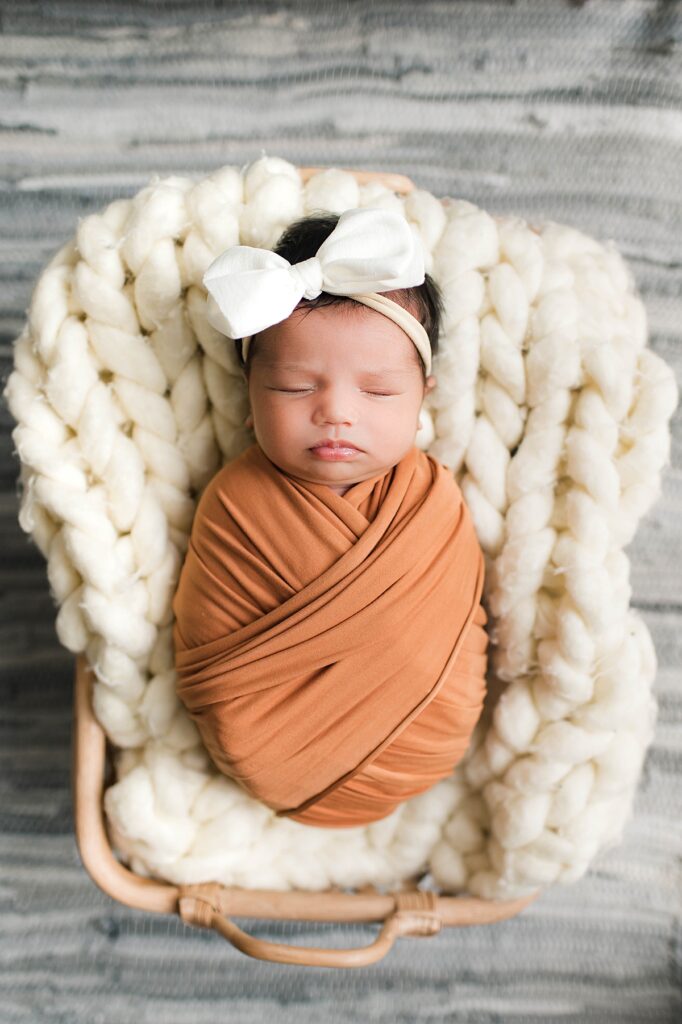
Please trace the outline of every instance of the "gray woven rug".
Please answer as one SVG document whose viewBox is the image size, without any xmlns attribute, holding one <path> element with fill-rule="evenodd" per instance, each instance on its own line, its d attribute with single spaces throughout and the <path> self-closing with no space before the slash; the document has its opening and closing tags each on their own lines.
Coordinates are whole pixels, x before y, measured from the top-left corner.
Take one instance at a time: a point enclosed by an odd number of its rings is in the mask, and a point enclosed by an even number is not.
<svg viewBox="0 0 682 1024">
<path fill-rule="evenodd" d="M 0 2 L 0 172 L 4 201 L 1 205 L 0 373 L 6 378 L 34 281 L 46 260 L 74 231 L 77 220 L 118 197 L 133 195 L 154 174 L 202 175 L 225 163 L 240 166 L 266 152 L 298 163 L 400 171 L 435 194 L 466 198 L 494 212 L 567 222 L 603 240 L 612 238 L 631 264 L 648 310 L 652 347 L 679 371 L 682 367 L 682 6 L 671 2 L 316 2 L 42 2 Z M 265 964 L 245 957 L 214 935 L 185 927 L 175 918 L 129 910 L 100 893 L 80 864 L 73 836 L 70 797 L 70 743 L 73 658 L 59 646 L 43 558 L 17 527 L 16 477 L 9 412 L 1 407 L 0 709 L 1 723 L 0 1024 L 99 1022 L 336 1022 L 679 1022 L 682 1018 L 682 527 L 682 414 L 675 414 L 672 458 L 659 503 L 628 548 L 634 601 L 651 631 L 659 658 L 657 731 L 622 845 L 601 855 L 585 878 L 570 887 L 555 887 L 518 917 L 494 926 L 445 931 L 433 938 L 402 939 L 379 965 L 346 971 Z M 379 925 L 346 927 L 239 921 L 257 936 L 323 947 L 369 944 Z"/>
</svg>

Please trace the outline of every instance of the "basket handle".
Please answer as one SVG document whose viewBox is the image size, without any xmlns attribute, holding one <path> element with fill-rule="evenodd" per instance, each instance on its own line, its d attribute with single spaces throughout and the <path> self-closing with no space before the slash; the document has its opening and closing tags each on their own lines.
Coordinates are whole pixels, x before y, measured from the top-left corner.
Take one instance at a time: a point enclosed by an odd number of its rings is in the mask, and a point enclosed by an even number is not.
<svg viewBox="0 0 682 1024">
<path fill-rule="evenodd" d="M 439 933 L 443 923 L 437 909 L 437 894 L 430 891 L 400 891 L 392 894 L 395 909 L 387 916 L 377 938 L 368 946 L 345 949 L 306 947 L 271 942 L 255 938 L 242 930 L 220 909 L 220 886 L 181 886 L 178 903 L 179 915 L 185 923 L 199 927 L 212 928 L 244 954 L 262 960 L 288 964 L 343 968 L 359 967 L 377 962 L 387 954 L 399 936 L 429 936 Z"/>
<path fill-rule="evenodd" d="M 396 193 L 406 195 L 415 190 L 415 183 L 407 176 L 395 172 L 369 171 L 357 169 L 346 169 L 353 175 L 360 186 L 374 182 L 378 182 L 388 189 Z M 314 175 L 334 169 L 327 166 L 317 166 L 315 167 L 299 167 L 299 176 L 304 184 Z"/>
</svg>

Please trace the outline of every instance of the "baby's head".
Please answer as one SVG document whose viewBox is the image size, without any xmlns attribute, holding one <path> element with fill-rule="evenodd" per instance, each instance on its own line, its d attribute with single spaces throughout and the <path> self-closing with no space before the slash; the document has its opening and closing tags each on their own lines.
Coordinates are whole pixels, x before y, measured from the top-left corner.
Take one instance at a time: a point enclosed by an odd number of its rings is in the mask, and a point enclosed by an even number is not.
<svg viewBox="0 0 682 1024">
<path fill-rule="evenodd" d="M 235 341 L 237 354 L 247 380 L 252 422 L 256 440 L 267 457 L 285 472 L 311 482 L 327 484 L 341 495 L 353 484 L 388 470 L 398 462 L 414 444 L 423 397 L 435 386 L 435 377 L 426 375 L 424 365 L 414 342 L 394 320 L 348 296 L 322 292 L 316 299 L 303 299 L 288 318 L 251 337 L 245 365 L 241 353 L 241 338 Z M 312 258 L 335 227 L 340 217 L 323 213 L 301 219 L 287 228 L 273 250 L 293 264 Z M 406 309 L 424 326 L 434 356 L 437 350 L 443 306 L 440 290 L 428 273 L 422 285 L 382 293 Z M 357 449 L 351 456 L 332 460 L 314 452 L 313 447 L 325 439 L 350 441 Z"/>
</svg>

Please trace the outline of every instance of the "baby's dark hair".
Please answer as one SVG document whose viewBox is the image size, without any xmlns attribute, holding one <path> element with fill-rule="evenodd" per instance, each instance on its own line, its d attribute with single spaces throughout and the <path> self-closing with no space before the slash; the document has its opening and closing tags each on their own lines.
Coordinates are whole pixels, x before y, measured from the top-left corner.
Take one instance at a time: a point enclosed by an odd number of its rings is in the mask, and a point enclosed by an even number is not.
<svg viewBox="0 0 682 1024">
<path fill-rule="evenodd" d="M 290 224 L 281 235 L 273 251 L 293 264 L 312 258 L 337 225 L 340 215 L 321 213 L 306 216 Z M 422 285 L 393 290 L 390 294 L 391 299 L 408 309 L 422 324 L 429 338 L 432 356 L 436 356 L 444 307 L 442 293 L 434 279 L 427 273 Z M 332 305 L 347 306 L 358 306 L 351 296 L 331 294 L 323 291 L 316 299 L 304 300 L 309 309 Z M 241 367 L 248 372 L 254 347 L 255 338 L 250 342 L 246 363 L 242 360 L 241 339 L 235 339 L 237 359 Z M 415 353 L 425 379 L 424 365 L 415 347 Z"/>
</svg>

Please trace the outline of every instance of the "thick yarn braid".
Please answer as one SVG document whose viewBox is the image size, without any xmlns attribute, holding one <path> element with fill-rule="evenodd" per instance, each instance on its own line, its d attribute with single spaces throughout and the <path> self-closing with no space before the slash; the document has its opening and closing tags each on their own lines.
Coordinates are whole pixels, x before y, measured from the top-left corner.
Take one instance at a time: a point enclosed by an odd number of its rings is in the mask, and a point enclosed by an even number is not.
<svg viewBox="0 0 682 1024">
<path fill-rule="evenodd" d="M 60 640 L 71 652 L 85 652 L 94 671 L 93 700 L 96 714 L 117 749 L 116 780 L 104 797 L 115 846 L 134 870 L 184 884 L 214 879 L 222 884 L 285 889 L 390 884 L 429 868 L 442 891 L 505 899 L 582 876 L 598 851 L 618 841 L 627 818 L 658 710 L 652 690 L 657 661 L 647 626 L 630 608 L 629 563 L 622 550 L 657 497 L 670 448 L 669 421 L 678 399 L 672 370 L 646 347 L 646 319 L 628 270 L 615 248 L 556 223 L 534 230 L 517 217 L 493 218 L 469 202 L 438 199 L 422 189 L 400 198 L 376 182 L 361 187 L 349 171 L 318 171 L 304 186 L 295 166 L 266 155 L 241 171 L 226 166 L 198 183 L 177 176 L 153 181 L 137 195 L 80 221 L 75 239 L 58 251 L 36 285 L 5 393 L 17 424 L 12 437 L 21 460 L 21 522 L 46 557 Z M 230 243 L 273 246 L 287 223 L 314 210 L 340 211 L 367 204 L 390 204 L 418 227 L 425 244 L 427 268 L 444 290 L 445 325 L 434 367 L 438 385 L 426 400 L 417 442 L 453 470 L 469 506 L 485 554 L 491 647 L 488 702 L 465 761 L 444 781 L 373 825 L 350 830 L 316 829 L 278 818 L 214 770 L 174 692 L 171 603 L 198 495 L 216 470 L 254 440 L 244 425 L 248 398 L 232 346 L 206 322 L 201 276 L 212 259 Z"/>
</svg>

